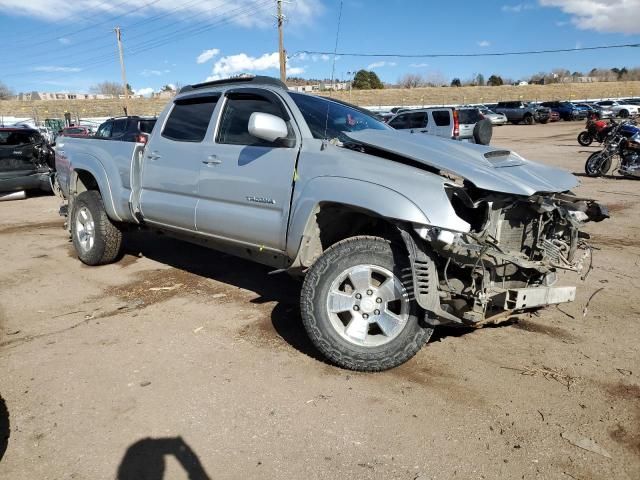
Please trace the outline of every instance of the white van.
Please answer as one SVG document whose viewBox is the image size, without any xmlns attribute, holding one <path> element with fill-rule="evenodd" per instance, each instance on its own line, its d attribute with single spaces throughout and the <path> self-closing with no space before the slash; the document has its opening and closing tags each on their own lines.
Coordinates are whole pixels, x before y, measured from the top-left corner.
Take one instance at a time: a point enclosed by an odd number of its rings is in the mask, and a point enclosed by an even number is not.
<svg viewBox="0 0 640 480">
<path fill-rule="evenodd" d="M 489 144 L 492 136 L 492 126 L 490 120 L 485 120 L 478 108 L 438 107 L 404 111 L 391 118 L 387 123 L 392 127 L 398 130 L 409 131 L 413 133 L 423 133 L 456 140 L 467 141 L 487 145 Z"/>
</svg>

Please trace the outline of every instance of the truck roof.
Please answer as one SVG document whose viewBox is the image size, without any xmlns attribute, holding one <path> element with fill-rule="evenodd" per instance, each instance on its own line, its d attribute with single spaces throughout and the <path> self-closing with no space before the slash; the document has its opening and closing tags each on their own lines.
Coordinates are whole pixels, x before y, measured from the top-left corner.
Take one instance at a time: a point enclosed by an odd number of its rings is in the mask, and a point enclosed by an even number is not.
<svg viewBox="0 0 640 480">
<path fill-rule="evenodd" d="M 257 84 L 277 86 L 278 87 L 286 90 L 289 88 L 283 82 L 275 78 L 266 76 L 248 76 L 244 77 L 237 77 L 205 82 L 186 86 L 180 89 L 179 93 L 216 86 L 234 84 Z"/>
</svg>

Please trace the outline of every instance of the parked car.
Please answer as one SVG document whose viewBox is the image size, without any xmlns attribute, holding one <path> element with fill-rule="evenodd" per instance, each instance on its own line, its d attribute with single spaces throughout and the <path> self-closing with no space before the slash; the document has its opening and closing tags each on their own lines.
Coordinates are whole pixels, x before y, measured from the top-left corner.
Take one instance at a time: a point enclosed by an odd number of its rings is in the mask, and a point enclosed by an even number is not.
<svg viewBox="0 0 640 480">
<path fill-rule="evenodd" d="M 586 120 L 589 111 L 585 108 L 580 107 L 570 102 L 552 101 L 548 102 L 542 102 L 541 106 L 557 111 L 559 114 L 561 119 L 566 121 L 581 120 Z"/>
<path fill-rule="evenodd" d="M 553 110 L 550 110 L 549 117 L 549 122 L 557 122 L 561 120 L 560 115 L 557 111 Z"/>
<path fill-rule="evenodd" d="M 501 113 L 496 113 L 487 108 L 479 108 L 481 115 L 485 118 L 491 121 L 492 125 L 496 126 L 505 125 L 508 121 L 507 116 Z"/>
<path fill-rule="evenodd" d="M 61 132 L 59 132 L 59 136 L 74 137 L 87 137 L 93 134 L 91 128 L 80 126 L 72 126 L 63 128 Z"/>
<path fill-rule="evenodd" d="M 504 114 L 510 122 L 516 124 L 523 123 L 531 125 L 537 122 L 540 123 L 547 123 L 549 120 L 549 115 L 550 109 L 548 108 L 520 101 L 507 101 L 505 102 L 499 102 L 493 110 L 494 112 Z"/>
<path fill-rule="evenodd" d="M 133 142 L 146 143 L 148 136 L 152 131 L 157 119 L 153 117 L 128 116 L 109 119 L 100 125 L 95 135 L 96 138 Z"/>
<path fill-rule="evenodd" d="M 398 114 L 388 121 L 389 126 L 395 129 L 415 133 L 422 133 L 455 140 L 470 141 L 485 145 L 489 144 L 492 136 L 491 121 L 482 122 L 483 117 L 478 108 L 438 107 L 432 108 L 419 109 L 403 112 Z"/>
<path fill-rule="evenodd" d="M 26 190 L 40 190 L 50 191 L 50 177 L 53 170 L 54 162 L 53 153 L 37 130 L 31 128 L 17 127 L 2 127 L 0 131 L 0 192 L 10 192 Z"/>
<path fill-rule="evenodd" d="M 509 150 L 396 131 L 365 110 L 334 99 L 289 91 L 284 83 L 264 76 L 208 82 L 182 88 L 161 114 L 147 144 L 89 139 L 64 138 L 56 152 L 59 185 L 68 202 L 68 226 L 77 256 L 88 266 L 114 262 L 121 252 L 126 224 L 165 231 L 193 242 L 260 262 L 291 274 L 304 276 L 300 303 L 303 324 L 312 343 L 332 362 L 345 368 L 367 371 L 387 370 L 408 360 L 428 341 L 435 325 L 479 325 L 575 299 L 576 286 L 555 286 L 556 270 L 580 272 L 590 251 L 578 232 L 584 223 L 606 219 L 606 209 L 594 201 L 571 195 L 578 179 L 564 170 L 528 161 Z"/>
<path fill-rule="evenodd" d="M 638 105 L 634 105 L 611 100 L 596 102 L 595 105 L 608 108 L 617 116 L 622 118 L 626 118 L 638 115 L 640 108 Z"/>
<path fill-rule="evenodd" d="M 595 104 L 583 103 L 576 104 L 588 110 L 588 118 L 591 118 L 595 115 L 596 118 L 601 120 L 604 119 L 610 119 L 616 117 L 612 110 Z"/>
</svg>

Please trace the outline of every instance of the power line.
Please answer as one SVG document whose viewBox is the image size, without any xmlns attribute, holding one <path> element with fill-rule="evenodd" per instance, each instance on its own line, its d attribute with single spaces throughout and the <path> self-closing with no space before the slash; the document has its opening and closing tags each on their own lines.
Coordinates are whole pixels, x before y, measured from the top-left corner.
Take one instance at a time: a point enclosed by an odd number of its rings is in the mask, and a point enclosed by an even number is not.
<svg viewBox="0 0 640 480">
<path fill-rule="evenodd" d="M 343 52 L 316 51 L 304 50 L 298 51 L 288 58 L 292 58 L 302 55 L 334 55 L 349 57 L 365 57 L 420 58 L 440 58 L 479 57 L 529 55 L 555 53 L 564 53 L 586 51 L 611 49 L 634 48 L 640 47 L 640 43 L 632 43 L 630 44 L 625 44 L 585 47 L 557 49 L 504 52 L 466 53 L 455 53 L 447 54 L 443 53 L 433 54 L 407 54 L 385 53 L 365 53 Z"/>
</svg>

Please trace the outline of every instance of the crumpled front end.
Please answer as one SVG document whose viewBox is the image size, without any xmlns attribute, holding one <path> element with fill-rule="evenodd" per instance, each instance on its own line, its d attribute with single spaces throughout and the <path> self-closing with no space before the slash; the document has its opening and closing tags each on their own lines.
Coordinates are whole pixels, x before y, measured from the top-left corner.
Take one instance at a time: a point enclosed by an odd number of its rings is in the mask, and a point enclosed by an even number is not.
<svg viewBox="0 0 640 480">
<path fill-rule="evenodd" d="M 537 194 L 527 198 L 479 191 L 472 186 L 462 187 L 450 184 L 446 191 L 457 216 L 469 224 L 468 232 L 459 232 L 424 226 L 415 226 L 418 235 L 416 259 L 421 253 L 423 265 L 432 263 L 431 271 L 420 273 L 420 263 L 414 263 L 414 281 L 416 298 L 426 310 L 432 313 L 431 320 L 433 324 L 458 323 L 473 325 L 498 321 L 520 312 L 532 311 L 545 306 L 575 300 L 576 286 L 556 287 L 557 272 L 562 270 L 574 272 L 584 278 L 588 275 L 591 265 L 592 250 L 587 242 L 589 236 L 579 230 L 589 221 L 600 221 L 608 217 L 607 208 L 592 200 L 579 198 L 566 193 Z M 425 287 L 431 290 L 428 297 L 423 296 Z M 437 288 L 437 298 L 432 294 Z"/>
</svg>

